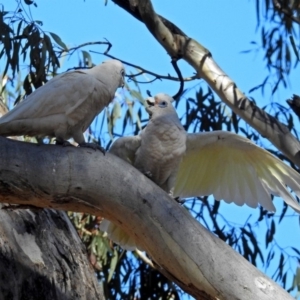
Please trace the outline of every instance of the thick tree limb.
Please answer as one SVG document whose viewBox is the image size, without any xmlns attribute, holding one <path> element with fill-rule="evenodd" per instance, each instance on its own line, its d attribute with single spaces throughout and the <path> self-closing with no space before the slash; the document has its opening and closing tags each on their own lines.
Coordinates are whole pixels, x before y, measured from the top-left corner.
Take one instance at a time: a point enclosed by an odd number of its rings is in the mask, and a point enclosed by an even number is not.
<svg viewBox="0 0 300 300">
<path fill-rule="evenodd" d="M 198 299 L 207 299 L 272 300 L 293 299 L 290 295 L 259 271 L 234 250 L 203 227 L 190 215 L 188 211 L 177 203 L 151 181 L 130 165 L 109 153 L 103 156 L 100 152 L 82 148 L 64 147 L 52 145 L 40 145 L 14 141 L 0 137 L 0 202 L 31 205 L 58 209 L 84 212 L 101 215 L 122 226 L 127 233 L 133 235 L 141 246 L 149 253 L 162 273 L 181 286 L 184 290 Z"/>
<path fill-rule="evenodd" d="M 268 139 L 293 162 L 300 168 L 300 144 L 290 132 L 286 126 L 258 107 L 251 101 L 239 90 L 234 82 L 217 64 L 212 58 L 210 52 L 196 41 L 182 32 L 176 25 L 155 13 L 150 0 L 111 0 L 145 24 L 151 33 L 166 50 L 172 58 L 181 57 L 191 65 L 197 72 L 198 76 L 204 79 L 219 96 L 223 102 L 227 104 L 232 110 L 260 133 L 264 137 Z"/>
</svg>

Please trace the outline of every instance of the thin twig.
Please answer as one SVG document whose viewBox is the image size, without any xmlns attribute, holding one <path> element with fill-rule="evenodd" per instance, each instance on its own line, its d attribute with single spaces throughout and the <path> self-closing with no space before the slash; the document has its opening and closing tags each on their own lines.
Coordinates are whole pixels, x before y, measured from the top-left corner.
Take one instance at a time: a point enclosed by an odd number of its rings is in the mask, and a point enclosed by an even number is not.
<svg viewBox="0 0 300 300">
<path fill-rule="evenodd" d="M 107 53 L 111 49 L 112 45 L 107 39 L 105 42 L 100 41 L 92 42 L 87 42 L 74 47 L 68 49 L 67 53 L 71 55 L 76 51 L 81 48 L 86 46 L 95 45 L 107 45 L 107 48 L 105 52 L 103 53 Z M 67 51 L 65 50 L 60 50 L 56 51 L 58 53 L 58 55 L 63 55 L 61 54 Z"/>
<path fill-rule="evenodd" d="M 154 80 L 161 79 L 165 79 L 175 81 L 180 81 L 180 78 L 171 76 L 169 74 L 167 75 L 160 75 L 153 72 L 145 69 L 139 66 L 125 61 L 118 58 L 107 53 L 101 53 L 96 51 L 90 50 L 91 53 L 94 53 L 101 54 L 108 57 L 112 59 L 116 59 L 123 63 L 127 65 L 138 69 L 141 70 L 139 73 L 132 75 L 128 75 L 126 76 L 130 78 L 141 75 L 145 73 L 153 76 L 157 78 Z M 192 76 L 183 78 L 183 81 L 192 81 L 198 79 L 196 75 L 194 75 Z M 144 83 L 146 82 L 141 82 Z"/>
<path fill-rule="evenodd" d="M 177 100 L 181 95 L 184 89 L 184 81 L 180 70 L 177 64 L 177 60 L 179 59 L 176 58 L 172 58 L 171 62 L 177 74 L 180 81 L 180 86 L 178 91 L 173 97 L 174 100 Z"/>
</svg>

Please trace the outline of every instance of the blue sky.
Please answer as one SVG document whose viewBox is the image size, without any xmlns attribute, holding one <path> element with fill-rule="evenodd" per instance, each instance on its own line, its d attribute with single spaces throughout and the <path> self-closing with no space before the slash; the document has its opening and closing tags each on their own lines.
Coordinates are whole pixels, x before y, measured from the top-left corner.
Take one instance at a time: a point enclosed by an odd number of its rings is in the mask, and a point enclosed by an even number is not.
<svg viewBox="0 0 300 300">
<path fill-rule="evenodd" d="M 299 94 L 299 69 L 293 71 L 290 77 L 290 86 L 286 89 L 281 89 L 271 98 L 272 83 L 266 90 L 263 97 L 259 90 L 249 94 L 249 90 L 263 81 L 268 73 L 262 60 L 263 52 L 244 54 L 240 52 L 253 48 L 249 43 L 253 40 L 260 41 L 260 31 L 256 32 L 256 23 L 255 0 L 245 0 L 213 0 L 207 1 L 191 0 L 187 1 L 179 0 L 152 0 L 153 4 L 157 13 L 172 21 L 189 36 L 195 39 L 208 49 L 222 69 L 234 80 L 238 87 L 248 95 L 254 98 L 259 106 L 264 106 L 272 100 L 287 106 L 285 102 L 294 93 Z M 166 52 L 151 35 L 145 26 L 116 5 L 109 1 L 107 6 L 104 6 L 104 0 L 75 0 L 71 1 L 53 0 L 36 0 L 38 8 L 31 6 L 31 12 L 34 20 L 43 20 L 43 30 L 57 33 L 69 47 L 75 46 L 90 41 L 102 41 L 106 37 L 113 45 L 110 54 L 160 74 L 166 75 L 169 73 L 175 75 L 168 56 Z M 281 244 L 285 247 L 292 245 L 300 249 L 300 239 L 295 237 L 293 228 L 299 228 L 299 217 L 291 217 L 284 219 L 276 229 Z M 253 220 L 257 219 L 258 211 L 244 207 L 239 207 L 222 203 L 222 212 L 228 219 L 238 224 L 243 224 L 251 213 Z M 144 87 L 154 94 L 161 92 L 175 94 L 178 88 L 178 83 L 163 81 L 156 81 Z M 199 86 L 201 80 L 186 84 L 189 91 L 184 97 L 193 97 Z M 186 62 L 180 61 L 179 65 L 184 76 L 191 76 L 194 71 Z M 2 2 L 7 10 L 14 7 L 15 0 L 6 0 Z M 107 58 L 93 53 L 93 62 L 99 63 Z M 105 47 L 88 47 L 84 50 L 104 51 Z M 61 72 L 68 68 L 68 62 L 64 62 Z M 264 246 L 264 237 L 258 234 L 260 242 Z M 278 207 L 281 207 L 282 200 L 277 198 Z M 292 268 L 298 266 L 295 261 Z M 270 142 L 266 141 L 267 147 Z M 268 270 L 270 275 L 272 270 Z"/>
</svg>

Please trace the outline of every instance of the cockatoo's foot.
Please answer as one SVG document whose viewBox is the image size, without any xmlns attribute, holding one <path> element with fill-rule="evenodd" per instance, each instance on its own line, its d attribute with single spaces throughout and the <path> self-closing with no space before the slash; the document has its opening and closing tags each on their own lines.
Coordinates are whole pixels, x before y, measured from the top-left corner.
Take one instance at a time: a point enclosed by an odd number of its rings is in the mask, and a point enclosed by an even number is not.
<svg viewBox="0 0 300 300">
<path fill-rule="evenodd" d="M 63 147 L 70 146 L 75 146 L 73 145 L 68 141 L 66 140 L 57 139 L 55 141 L 57 146 L 58 145 L 62 145 Z"/>
<path fill-rule="evenodd" d="M 85 143 L 85 142 L 78 145 L 81 147 L 83 147 L 90 148 L 96 151 L 97 150 L 99 150 L 105 155 L 106 152 L 104 148 L 97 144 L 93 143 Z"/>
<path fill-rule="evenodd" d="M 187 201 L 184 199 L 179 198 L 181 197 L 175 197 L 174 200 L 180 204 L 182 205 Z"/>
<path fill-rule="evenodd" d="M 150 179 L 152 179 L 153 176 L 151 172 L 149 171 L 147 171 L 143 173 L 144 175 Z"/>
</svg>

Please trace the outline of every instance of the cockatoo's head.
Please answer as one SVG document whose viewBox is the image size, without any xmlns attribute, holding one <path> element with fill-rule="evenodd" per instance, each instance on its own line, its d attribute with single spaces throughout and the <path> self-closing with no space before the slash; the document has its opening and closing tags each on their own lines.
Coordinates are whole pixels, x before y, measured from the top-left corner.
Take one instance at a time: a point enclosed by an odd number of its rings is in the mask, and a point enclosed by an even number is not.
<svg viewBox="0 0 300 300">
<path fill-rule="evenodd" d="M 124 87 L 125 83 L 125 69 L 123 65 L 119 60 L 112 59 L 110 60 L 104 61 L 100 66 L 102 72 L 99 74 L 101 77 L 100 79 L 104 82 L 108 81 L 108 83 L 113 82 L 117 80 L 118 87 Z"/>
<path fill-rule="evenodd" d="M 174 100 L 171 96 L 168 95 L 163 93 L 159 93 L 154 97 L 150 97 L 146 100 L 147 104 L 146 110 L 150 116 L 151 117 L 154 115 L 176 114 L 176 112 L 172 104 Z"/>
</svg>

